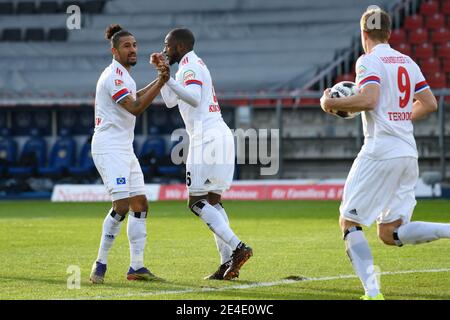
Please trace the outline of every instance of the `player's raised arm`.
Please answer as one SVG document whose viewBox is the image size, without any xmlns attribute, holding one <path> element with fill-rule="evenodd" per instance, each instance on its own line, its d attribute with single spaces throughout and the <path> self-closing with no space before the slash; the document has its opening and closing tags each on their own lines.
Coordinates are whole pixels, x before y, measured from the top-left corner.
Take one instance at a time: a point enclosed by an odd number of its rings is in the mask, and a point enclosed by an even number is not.
<svg viewBox="0 0 450 320">
<path fill-rule="evenodd" d="M 143 89 L 143 93 L 135 99 L 129 94 L 119 101 L 119 105 L 134 115 L 137 116 L 144 112 L 145 110 L 153 101 L 160 92 L 161 89 L 169 77 L 168 71 L 164 72 L 160 72 L 158 78 L 153 82 Z"/>
<path fill-rule="evenodd" d="M 146 86 L 138 91 L 137 90 L 136 95 L 138 98 L 144 95 L 149 89 L 155 85 L 158 80 L 159 79 L 156 79 L 154 80 Z"/>
<path fill-rule="evenodd" d="M 188 85 L 184 87 L 173 79 L 174 78 L 170 78 L 167 82 L 167 86 L 173 91 L 178 98 L 184 101 L 190 105 L 195 108 L 200 105 L 201 97 L 201 85 Z"/>
</svg>

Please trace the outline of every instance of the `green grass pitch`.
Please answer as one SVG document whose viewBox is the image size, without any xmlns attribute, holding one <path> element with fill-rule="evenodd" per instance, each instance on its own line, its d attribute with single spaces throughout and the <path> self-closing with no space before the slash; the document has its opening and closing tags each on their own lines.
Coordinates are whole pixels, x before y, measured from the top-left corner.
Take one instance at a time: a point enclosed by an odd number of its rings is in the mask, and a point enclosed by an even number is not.
<svg viewBox="0 0 450 320">
<path fill-rule="evenodd" d="M 217 268 L 219 260 L 212 234 L 206 226 L 186 208 L 184 202 L 150 202 L 151 215 L 148 220 L 148 239 L 145 256 L 146 265 L 156 274 L 166 279 L 166 282 L 128 282 L 125 276 L 129 263 L 129 252 L 125 224 L 111 251 L 104 285 L 91 285 L 88 280 L 92 263 L 96 258 L 103 219 L 110 207 L 110 203 L 52 203 L 45 201 L 0 201 L 0 299 L 186 299 L 201 300 L 254 299 L 258 300 L 273 299 L 299 300 L 306 299 L 358 299 L 362 292 L 359 280 L 354 277 L 338 277 L 354 274 L 345 252 L 338 224 L 338 201 L 298 201 L 224 202 L 233 228 L 241 239 L 253 247 L 254 255 L 243 268 L 238 279 L 226 282 L 202 280 Z M 365 231 L 372 248 L 376 265 L 386 274 L 382 276 L 382 291 L 387 299 L 450 299 L 450 241 L 446 239 L 426 244 L 399 248 L 385 246 L 376 237 L 375 226 Z M 450 201 L 421 200 L 417 206 L 413 219 L 450 223 Z M 72 265 L 80 267 L 81 283 L 79 289 L 67 289 L 67 268 Z M 307 276 L 307 281 L 281 281 L 288 276 Z"/>
</svg>

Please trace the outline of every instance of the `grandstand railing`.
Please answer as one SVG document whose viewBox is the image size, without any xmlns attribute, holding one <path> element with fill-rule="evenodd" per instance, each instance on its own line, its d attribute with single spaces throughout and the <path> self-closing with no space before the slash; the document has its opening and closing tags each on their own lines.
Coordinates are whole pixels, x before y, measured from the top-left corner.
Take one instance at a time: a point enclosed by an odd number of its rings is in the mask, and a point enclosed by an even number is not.
<svg viewBox="0 0 450 320">
<path fill-rule="evenodd" d="M 283 110 L 290 108 L 298 109 L 300 113 L 302 108 L 316 108 L 320 112 L 319 100 L 322 95 L 322 91 L 314 91 L 301 89 L 288 92 L 282 93 L 238 93 L 218 94 L 219 101 L 223 107 L 235 107 L 248 106 L 252 108 L 266 107 L 274 109 L 274 114 L 279 132 L 279 136 L 283 137 L 284 126 L 283 121 Z M 442 177 L 447 177 L 447 172 L 446 165 L 450 163 L 450 159 L 446 158 L 446 141 L 450 138 L 446 136 L 446 125 L 446 108 L 450 108 L 450 104 L 446 103 L 450 98 L 450 88 L 445 89 L 433 90 L 439 104 L 438 113 L 438 135 L 430 137 L 437 139 L 437 144 L 439 148 L 439 170 Z M 23 98 L 18 100 L 0 100 L 0 113 L 6 107 L 37 106 L 35 107 L 64 106 L 77 106 L 84 105 L 93 106 L 93 99 L 89 98 L 83 99 L 42 99 L 40 100 Z M 56 123 L 56 117 L 54 113 L 52 124 L 52 135 L 57 136 Z M 354 139 L 357 146 L 361 145 L 362 137 L 360 132 L 358 136 L 348 139 Z M 283 177 L 283 160 L 281 156 L 280 161 L 280 169 L 277 177 Z M 280 144 L 279 154 L 283 156 L 283 145 Z M 154 104 L 163 104 L 162 100 L 158 98 Z M 285 103 L 288 99 L 291 103 Z M 360 126 L 360 120 L 357 125 Z"/>
</svg>

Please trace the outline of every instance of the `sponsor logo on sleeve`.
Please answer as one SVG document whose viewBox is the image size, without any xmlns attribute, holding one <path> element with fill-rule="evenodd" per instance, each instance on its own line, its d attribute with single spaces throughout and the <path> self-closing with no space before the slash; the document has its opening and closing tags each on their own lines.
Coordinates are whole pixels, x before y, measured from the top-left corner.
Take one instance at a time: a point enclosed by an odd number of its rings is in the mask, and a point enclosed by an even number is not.
<svg viewBox="0 0 450 320">
<path fill-rule="evenodd" d="M 121 86 L 124 82 L 120 79 L 116 79 L 114 80 L 115 86 Z"/>
<path fill-rule="evenodd" d="M 360 65 L 356 73 L 357 73 L 357 79 L 360 80 L 365 76 L 367 72 L 367 68 L 363 65 Z"/>
<path fill-rule="evenodd" d="M 186 81 L 195 79 L 196 74 L 195 73 L 193 70 L 188 70 L 183 73 L 183 79 L 185 83 Z"/>
</svg>

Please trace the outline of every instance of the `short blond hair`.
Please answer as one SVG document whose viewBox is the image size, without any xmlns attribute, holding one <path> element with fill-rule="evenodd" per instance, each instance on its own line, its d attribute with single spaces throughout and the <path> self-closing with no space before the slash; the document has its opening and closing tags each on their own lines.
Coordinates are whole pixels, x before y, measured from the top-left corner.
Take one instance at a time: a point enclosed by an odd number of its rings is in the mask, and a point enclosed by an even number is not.
<svg viewBox="0 0 450 320">
<path fill-rule="evenodd" d="M 367 32 L 370 39 L 379 41 L 384 42 L 388 42 L 391 32 L 391 18 L 389 14 L 385 11 L 381 9 L 369 9 L 363 13 L 360 23 L 361 25 L 361 30 Z"/>
</svg>

